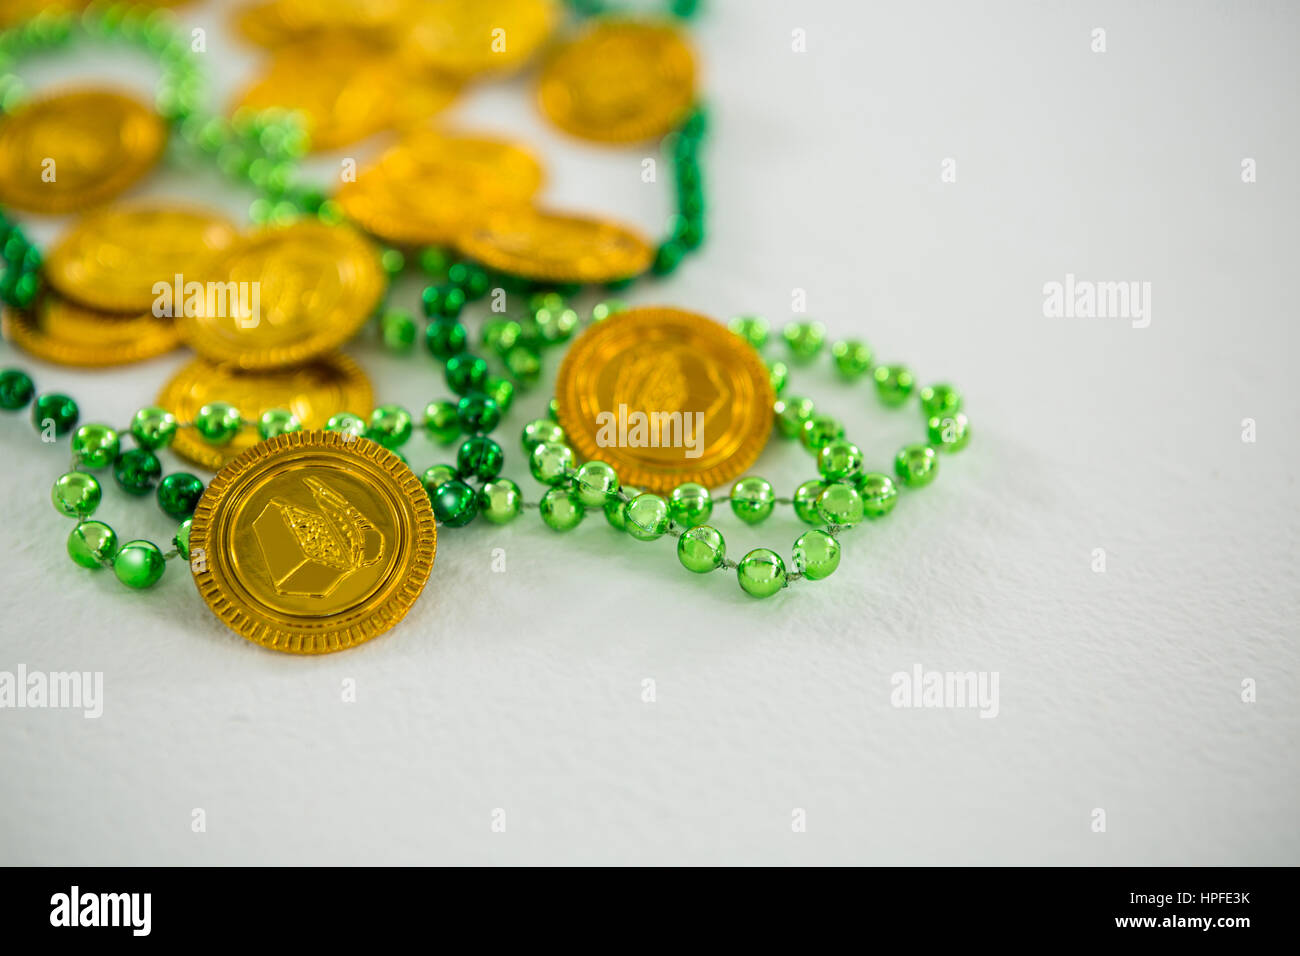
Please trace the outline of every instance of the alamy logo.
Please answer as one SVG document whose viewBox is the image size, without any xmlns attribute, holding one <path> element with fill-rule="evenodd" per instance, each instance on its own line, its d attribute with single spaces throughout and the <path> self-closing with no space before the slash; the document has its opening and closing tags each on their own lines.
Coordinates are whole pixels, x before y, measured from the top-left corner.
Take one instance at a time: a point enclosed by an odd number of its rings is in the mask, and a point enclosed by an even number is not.
<svg viewBox="0 0 1300 956">
<path fill-rule="evenodd" d="M 172 282 L 160 281 L 153 284 L 152 291 L 155 297 L 152 310 L 155 317 L 199 316 L 232 318 L 239 329 L 257 328 L 260 323 L 260 281 L 247 282 L 185 281 L 182 275 L 176 274 Z"/>
<path fill-rule="evenodd" d="M 897 708 L 915 708 L 978 709 L 980 718 L 995 718 L 999 711 L 999 672 L 976 672 L 926 671 L 919 662 L 908 672 L 896 672 L 891 677 L 891 705 Z"/>
<path fill-rule="evenodd" d="M 73 885 L 68 893 L 56 893 L 51 898 L 50 925 L 56 927 L 130 927 L 134 936 L 149 936 L 151 929 L 151 893 L 82 893 L 77 885 Z"/>
<path fill-rule="evenodd" d="M 617 413 L 606 411 L 599 412 L 595 419 L 597 427 L 596 442 L 599 447 L 641 448 L 652 447 L 684 448 L 686 458 L 699 458 L 703 449 L 703 432 L 705 413 L 699 412 L 629 411 L 627 404 L 619 404 Z"/>
<path fill-rule="evenodd" d="M 98 719 L 103 713 L 103 672 L 56 672 L 28 671 L 24 664 L 19 664 L 15 672 L 0 671 L 0 708 L 21 708 L 81 709 L 85 718 Z"/>
<path fill-rule="evenodd" d="M 1118 318 L 1131 320 L 1132 328 L 1146 328 L 1151 322 L 1151 283 L 1134 281 L 1097 281 L 1076 279 L 1074 273 L 1067 273 L 1064 282 L 1050 281 L 1043 285 L 1043 316 L 1050 318 Z"/>
</svg>

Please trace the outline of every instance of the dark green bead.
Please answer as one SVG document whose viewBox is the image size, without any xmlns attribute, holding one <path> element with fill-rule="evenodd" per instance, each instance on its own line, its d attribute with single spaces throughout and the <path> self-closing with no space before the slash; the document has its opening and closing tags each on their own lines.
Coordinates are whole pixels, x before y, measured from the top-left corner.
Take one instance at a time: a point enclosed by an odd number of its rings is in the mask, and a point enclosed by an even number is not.
<svg viewBox="0 0 1300 956">
<path fill-rule="evenodd" d="M 381 336 L 386 347 L 392 351 L 402 353 L 411 351 L 418 333 L 415 319 L 408 311 L 400 309 L 389 309 L 384 312 L 380 319 Z"/>
<path fill-rule="evenodd" d="M 16 369 L 7 369 L 0 372 L 0 410 L 15 411 L 24 408 L 31 401 L 34 394 L 34 385 L 31 378 L 23 371 Z"/>
<path fill-rule="evenodd" d="M 484 385 L 484 393 L 496 403 L 499 412 L 503 414 L 507 412 L 512 404 L 515 390 L 514 384 L 507 379 L 495 376 L 489 376 Z"/>
<path fill-rule="evenodd" d="M 445 361 L 463 352 L 467 346 L 468 334 L 466 327 L 458 321 L 453 320 L 439 319 L 429 324 L 426 329 L 426 345 L 429 351 L 434 357 Z"/>
<path fill-rule="evenodd" d="M 439 521 L 451 527 L 461 527 L 471 522 L 478 512 L 478 498 L 475 490 L 463 481 L 455 479 L 443 483 L 434 490 L 431 499 L 435 515 Z"/>
<path fill-rule="evenodd" d="M 116 551 L 117 537 L 111 526 L 99 521 L 85 521 L 78 524 L 69 534 L 66 545 L 69 556 L 78 564 L 91 569 L 98 570 L 111 560 Z"/>
<path fill-rule="evenodd" d="M 419 256 L 419 263 L 422 270 L 428 275 L 435 278 L 441 278 L 446 276 L 449 266 L 450 258 L 446 250 L 435 246 L 429 246 L 421 250 Z"/>
<path fill-rule="evenodd" d="M 505 356 L 505 363 L 512 376 L 522 385 L 528 386 L 536 383 L 540 377 L 541 371 L 540 357 L 526 345 L 520 344 L 510 349 Z"/>
<path fill-rule="evenodd" d="M 446 366 L 446 383 L 453 393 L 463 396 L 475 391 L 481 392 L 488 376 L 488 367 L 486 361 L 479 357 L 467 354 L 461 354 L 448 359 Z"/>
<path fill-rule="evenodd" d="M 146 589 L 155 584 L 163 575 L 165 568 L 165 560 L 160 549 L 151 542 L 143 540 L 135 540 L 126 543 L 119 549 L 113 559 L 113 571 L 122 583 L 134 589 Z"/>
<path fill-rule="evenodd" d="M 482 328 L 481 339 L 483 346 L 498 355 L 505 356 L 521 339 L 523 331 L 520 323 L 511 319 L 495 319 L 485 322 Z"/>
<path fill-rule="evenodd" d="M 676 270 L 684 256 L 686 250 L 679 242 L 670 239 L 659 246 L 656 252 L 651 268 L 652 273 L 657 276 L 667 276 Z"/>
<path fill-rule="evenodd" d="M 456 467 L 448 464 L 439 464 L 430 467 L 424 471 L 421 477 L 421 481 L 431 499 L 439 486 L 458 477 Z"/>
<path fill-rule="evenodd" d="M 424 414 L 424 427 L 429 434 L 442 444 L 448 444 L 456 439 L 461 433 L 457 404 L 444 400 L 432 401 L 426 406 Z"/>
<path fill-rule="evenodd" d="M 744 591 L 752 596 L 762 598 L 769 597 L 777 593 L 785 587 L 787 582 L 787 572 L 783 561 L 780 556 L 770 549 L 759 548 L 751 551 L 742 558 L 737 567 L 738 582 Z"/>
<path fill-rule="evenodd" d="M 504 454 L 498 443 L 485 436 L 476 436 L 468 439 L 461 444 L 457 454 L 457 470 L 461 478 L 474 478 L 484 482 L 498 477 L 504 463 Z"/>
<path fill-rule="evenodd" d="M 147 494 L 152 490 L 162 474 L 161 464 L 155 454 L 150 450 L 137 448 L 126 451 L 119 455 L 114 467 L 114 476 L 121 488 L 129 494 L 140 496 Z"/>
<path fill-rule="evenodd" d="M 289 410 L 281 408 L 266 409 L 259 417 L 257 425 L 259 437 L 263 440 L 269 440 L 284 434 L 302 431 L 302 425 L 297 416 Z"/>
<path fill-rule="evenodd" d="M 562 531 L 572 530 L 581 523 L 585 513 L 584 505 L 567 489 L 560 487 L 551 487 L 543 495 L 539 504 L 539 510 L 544 523 L 553 530 Z"/>
<path fill-rule="evenodd" d="M 90 469 L 106 468 L 115 461 L 120 450 L 120 443 L 117 431 L 108 426 L 100 424 L 86 424 L 77 428 L 71 440 L 71 449 L 74 459 L 81 465 Z"/>
<path fill-rule="evenodd" d="M 367 428 L 366 420 L 355 414 L 348 412 L 342 412 L 331 416 L 326 423 L 324 430 L 352 437 L 362 437 L 366 434 Z"/>
<path fill-rule="evenodd" d="M 725 556 L 725 542 L 722 535 L 715 529 L 706 525 L 698 525 L 687 530 L 678 538 L 677 549 L 679 561 L 686 569 L 696 573 L 705 573 L 713 571 L 722 566 Z"/>
<path fill-rule="evenodd" d="M 672 241 L 678 244 L 686 251 L 695 250 L 703 244 L 704 238 L 704 221 L 700 218 L 689 218 L 680 214 L 675 214 L 670 218 L 668 228 Z"/>
<path fill-rule="evenodd" d="M 454 319 L 459 316 L 466 302 L 465 292 L 458 287 L 451 285 L 432 285 L 425 288 L 422 294 L 422 305 L 425 315 L 431 319 Z"/>
<path fill-rule="evenodd" d="M 63 474 L 55 482 L 51 491 L 51 499 L 55 509 L 65 516 L 75 518 L 85 518 L 92 515 L 102 500 L 102 489 L 97 479 L 89 474 L 74 471 Z"/>
<path fill-rule="evenodd" d="M 160 408 L 149 407 L 138 410 L 133 417 L 130 428 L 132 436 L 139 447 L 152 450 L 168 446 L 174 438 L 178 425 L 174 415 Z"/>
<path fill-rule="evenodd" d="M 33 406 L 33 423 L 37 430 L 43 432 L 47 426 L 47 422 L 51 424 L 54 436 L 61 437 L 69 432 L 76 424 L 80 413 L 74 400 L 62 394 L 51 393 L 39 396 Z"/>
<path fill-rule="evenodd" d="M 182 472 L 175 472 L 164 477 L 157 487 L 157 499 L 160 507 L 167 515 L 179 521 L 191 517 L 204 491 L 203 481 L 191 474 Z"/>
<path fill-rule="evenodd" d="M 173 545 L 182 559 L 188 562 L 191 556 L 190 549 L 190 536 L 192 525 L 192 518 L 187 518 L 179 524 L 177 531 L 172 540 Z"/>
<path fill-rule="evenodd" d="M 460 399 L 457 409 L 457 418 L 461 429 L 468 434 L 473 434 L 491 432 L 500 422 L 501 412 L 494 400 L 481 393 L 472 393 Z"/>
<path fill-rule="evenodd" d="M 201 407 L 194 421 L 194 427 L 201 437 L 210 444 L 217 445 L 228 444 L 240 430 L 242 423 L 240 412 L 233 406 L 224 402 L 211 402 Z"/>
<path fill-rule="evenodd" d="M 388 449 L 395 449 L 401 446 L 410 438 L 413 428 L 412 415 L 404 408 L 395 404 L 387 404 L 376 407 L 372 413 L 365 436 Z"/>
</svg>

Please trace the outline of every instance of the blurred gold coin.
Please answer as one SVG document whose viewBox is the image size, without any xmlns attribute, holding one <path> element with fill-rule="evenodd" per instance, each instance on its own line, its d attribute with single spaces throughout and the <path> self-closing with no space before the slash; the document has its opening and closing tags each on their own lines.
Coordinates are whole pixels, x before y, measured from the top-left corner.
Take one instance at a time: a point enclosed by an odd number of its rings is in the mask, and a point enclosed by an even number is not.
<svg viewBox="0 0 1300 956">
<path fill-rule="evenodd" d="M 716 487 L 735 479 L 753 464 L 771 434 L 774 398 L 768 371 L 755 350 L 723 326 L 702 315 L 671 308 L 650 307 L 627 310 L 592 326 L 573 343 L 557 375 L 558 420 L 582 460 L 600 459 L 615 467 L 624 484 L 661 494 L 686 481 Z"/>
<path fill-rule="evenodd" d="M 649 241 L 637 231 L 607 220 L 520 207 L 495 211 L 480 225 L 472 227 L 457 238 L 456 245 L 463 254 L 490 268 L 527 278 L 546 281 L 587 283 L 612 281 L 639 275 L 650 266 L 655 252 Z"/>
<path fill-rule="evenodd" d="M 157 283 L 172 287 L 179 275 L 182 281 L 206 279 L 215 256 L 238 240 L 238 231 L 228 219 L 215 213 L 169 205 L 141 204 L 109 207 L 88 214 L 62 236 L 48 254 L 44 272 L 51 285 L 65 296 L 90 307 L 110 311 L 142 311 L 152 309 L 158 298 Z"/>
<path fill-rule="evenodd" d="M 340 33 L 386 45 L 395 41 L 411 11 L 420 0 L 272 0 L 264 2 L 242 4 L 234 11 L 233 20 L 237 32 L 256 45 L 273 48 L 328 33 Z"/>
<path fill-rule="evenodd" d="M 371 382 L 355 362 L 340 353 L 330 353 L 293 368 L 251 372 L 226 363 L 215 363 L 201 357 L 181 368 L 163 388 L 158 397 L 159 404 L 184 421 L 192 421 L 205 403 L 223 401 L 234 405 L 250 424 L 245 425 L 230 443 L 218 447 L 203 440 L 193 428 L 179 429 L 171 447 L 178 455 L 203 468 L 216 470 L 260 440 L 254 423 L 263 411 L 275 408 L 286 409 L 296 415 L 305 429 L 322 429 L 332 415 L 346 411 L 368 418 L 374 404 Z"/>
<path fill-rule="evenodd" d="M 26 352 L 57 364 L 84 367 L 105 367 L 132 363 L 167 353 L 180 345 L 180 336 L 171 317 L 158 317 L 148 310 L 132 313 L 110 313 L 86 308 L 52 293 L 46 293 L 28 310 L 9 308 L 4 313 L 4 335 Z"/>
<path fill-rule="evenodd" d="M 104 203 L 121 193 L 145 175 L 160 158 L 166 139 L 166 127 L 159 116 L 136 99 L 124 94 L 95 89 L 77 89 L 29 100 L 0 121 L 0 204 L 47 215 L 65 213 Z"/>
<path fill-rule="evenodd" d="M 217 257 L 207 281 L 193 290 L 184 289 L 185 301 L 176 311 L 178 326 L 185 341 L 205 358 L 234 363 L 244 369 L 266 369 L 295 364 L 335 348 L 350 339 L 371 315 L 384 293 L 386 279 L 373 244 L 346 226 L 329 226 L 311 218 L 285 226 L 266 228 L 245 237 Z"/>
<path fill-rule="evenodd" d="M 215 615 L 240 636 L 274 650 L 297 653 L 323 653 L 352 647 L 387 631 L 405 615 L 426 584 L 436 553 L 436 525 L 428 494 L 411 470 L 392 452 L 371 441 L 321 430 L 285 434 L 249 448 L 213 477 L 194 514 L 190 535 L 190 565 L 198 590 Z"/>
<path fill-rule="evenodd" d="M 485 73 L 512 72 L 526 64 L 550 35 L 559 21 L 559 9 L 555 0 L 430 0 L 414 10 L 402 49 L 405 59 L 422 67 L 465 78 Z"/>
<path fill-rule="evenodd" d="M 559 47 L 548 57 L 540 79 L 538 95 L 541 111 L 558 127 L 583 139 L 613 143 L 638 142 L 662 136 L 679 126 L 696 97 L 696 68 L 693 54 L 682 31 L 665 24 L 613 20 L 596 22 L 573 40 Z"/>
</svg>

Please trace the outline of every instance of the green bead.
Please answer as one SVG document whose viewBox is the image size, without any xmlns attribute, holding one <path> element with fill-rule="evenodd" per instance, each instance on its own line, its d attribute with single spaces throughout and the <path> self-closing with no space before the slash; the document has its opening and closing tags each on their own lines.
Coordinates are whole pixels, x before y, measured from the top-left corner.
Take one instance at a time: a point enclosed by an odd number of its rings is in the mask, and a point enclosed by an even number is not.
<svg viewBox="0 0 1300 956">
<path fill-rule="evenodd" d="M 942 416 L 934 416 L 929 419 L 927 425 L 928 438 L 931 445 L 945 452 L 956 452 L 965 447 L 969 440 L 970 435 L 967 417 L 963 413 L 957 412 Z"/>
<path fill-rule="evenodd" d="M 388 309 L 380 316 L 380 327 L 383 343 L 391 351 L 401 353 L 408 352 L 413 348 L 417 333 L 417 324 L 410 312 L 402 309 Z"/>
<path fill-rule="evenodd" d="M 912 444 L 903 447 L 898 453 L 895 459 L 895 472 L 906 486 L 915 488 L 927 485 L 937 476 L 938 460 L 935 450 L 927 444 Z"/>
<path fill-rule="evenodd" d="M 775 493 L 772 485 L 767 480 L 760 477 L 750 476 L 737 481 L 731 489 L 731 507 L 736 516 L 747 524 L 756 524 L 768 518 L 775 507 Z"/>
<path fill-rule="evenodd" d="M 431 401 L 426 407 L 424 413 L 424 426 L 429 435 L 442 444 L 448 444 L 456 439 L 461 433 L 458 405 L 448 400 Z"/>
<path fill-rule="evenodd" d="M 500 414 L 505 414 L 512 404 L 515 390 L 514 384 L 507 379 L 501 377 L 489 376 L 484 385 L 484 394 L 496 403 Z"/>
<path fill-rule="evenodd" d="M 363 437 L 366 433 L 367 427 L 365 419 L 355 414 L 347 412 L 341 412 L 330 417 L 327 421 L 324 430 L 354 437 Z"/>
<path fill-rule="evenodd" d="M 562 531 L 571 530 L 581 523 L 585 513 L 584 505 L 567 489 L 560 487 L 550 487 L 543 496 L 539 504 L 539 510 L 544 523 L 553 530 Z"/>
<path fill-rule="evenodd" d="M 51 500 L 56 510 L 67 517 L 84 518 L 94 513 L 102 499 L 102 489 L 97 479 L 89 474 L 73 471 L 61 475 L 55 482 L 51 491 Z"/>
<path fill-rule="evenodd" d="M 603 461 L 593 460 L 585 463 L 579 468 L 574 480 L 574 492 L 576 497 L 584 506 L 594 508 L 598 507 L 603 508 L 611 496 L 617 497 L 619 479 L 615 469 Z"/>
<path fill-rule="evenodd" d="M 572 450 L 566 445 L 551 441 L 547 441 L 536 445 L 530 454 L 529 464 L 530 472 L 537 481 L 549 485 L 556 485 L 565 482 L 572 467 L 574 458 Z"/>
<path fill-rule="evenodd" d="M 129 494 L 141 496 L 149 493 L 162 474 L 161 464 L 153 452 L 146 449 L 131 449 L 119 455 L 114 467 L 114 476 L 121 488 Z"/>
<path fill-rule="evenodd" d="M 769 326 L 767 320 L 759 316 L 746 315 L 733 318 L 728 324 L 729 329 L 756 349 L 761 349 L 766 344 L 769 334 Z"/>
<path fill-rule="evenodd" d="M 610 526 L 621 532 L 626 531 L 626 505 L 642 492 L 638 489 L 623 486 L 620 490 L 620 494 L 612 497 L 607 501 L 604 507 L 605 516 Z"/>
<path fill-rule="evenodd" d="M 498 443 L 485 436 L 474 436 L 463 442 L 457 451 L 457 468 L 460 478 L 472 478 L 482 481 L 492 480 L 498 476 L 504 464 L 504 454 Z"/>
<path fill-rule="evenodd" d="M 0 409 L 11 411 L 17 411 L 27 406 L 34 394 L 34 385 L 31 378 L 23 371 L 16 369 L 7 369 L 0 372 Z"/>
<path fill-rule="evenodd" d="M 684 528 L 691 528 L 702 525 L 710 519 L 713 508 L 713 501 L 709 491 L 704 485 L 688 481 L 675 487 L 669 498 L 670 515 L 673 521 Z"/>
<path fill-rule="evenodd" d="M 785 326 L 782 333 L 792 355 L 797 361 L 806 362 L 815 357 L 823 347 L 825 340 L 825 327 L 822 323 L 814 321 L 791 322 Z"/>
<path fill-rule="evenodd" d="M 390 277 L 398 275 L 404 270 L 405 264 L 405 258 L 401 251 L 393 248 L 383 250 L 380 256 L 381 266 Z"/>
<path fill-rule="evenodd" d="M 862 468 L 864 459 L 861 450 L 854 444 L 842 439 L 836 439 L 822 446 L 817 453 L 817 466 L 820 474 L 827 482 L 842 480 L 858 473 Z"/>
<path fill-rule="evenodd" d="M 97 570 L 103 567 L 116 553 L 117 536 L 111 527 L 101 521 L 86 521 L 77 525 L 69 534 L 66 545 L 69 556 L 78 564 L 84 567 Z"/>
<path fill-rule="evenodd" d="M 658 247 L 651 266 L 652 273 L 657 276 L 667 276 L 676 270 L 685 254 L 686 250 L 682 244 L 673 240 L 669 240 Z"/>
<path fill-rule="evenodd" d="M 424 313 L 428 318 L 436 320 L 440 319 L 453 320 L 459 316 L 467 300 L 464 290 L 454 285 L 431 285 L 424 289 L 422 295 L 422 306 Z"/>
<path fill-rule="evenodd" d="M 437 487 L 446 482 L 456 479 L 458 475 L 456 467 L 448 464 L 439 464 L 430 467 L 424 471 L 421 477 L 421 481 L 431 499 Z"/>
<path fill-rule="evenodd" d="M 429 324 L 426 329 L 426 347 L 434 357 L 445 361 L 463 352 L 467 346 L 468 333 L 464 325 L 455 320 L 437 319 Z"/>
<path fill-rule="evenodd" d="M 504 357 L 506 365 L 511 375 L 522 385 L 528 386 L 536 383 L 541 373 L 541 364 L 539 356 L 526 345 L 520 344 L 510 349 Z"/>
<path fill-rule="evenodd" d="M 880 518 L 890 513 L 896 504 L 898 492 L 895 484 L 890 476 L 880 473 L 866 473 L 859 476 L 856 485 L 863 501 L 864 513 L 868 519 Z"/>
<path fill-rule="evenodd" d="M 873 378 L 879 398 L 887 406 L 896 407 L 906 402 L 914 388 L 914 379 L 912 373 L 906 367 L 898 365 L 881 365 L 873 371 Z"/>
<path fill-rule="evenodd" d="M 596 323 L 601 322 L 613 315 L 626 310 L 628 308 L 627 303 L 617 299 L 602 301 L 594 306 L 591 313 L 591 322 Z"/>
<path fill-rule="evenodd" d="M 461 527 L 473 520 L 478 510 L 478 498 L 476 492 L 466 483 L 457 479 L 452 479 L 437 486 L 431 497 L 434 514 L 439 521 L 451 527 Z"/>
<path fill-rule="evenodd" d="M 75 426 L 79 416 L 79 410 L 74 400 L 62 394 L 52 393 L 39 396 L 33 405 L 33 423 L 38 431 L 44 431 L 48 422 L 56 437 L 61 437 L 69 432 Z"/>
<path fill-rule="evenodd" d="M 170 445 L 176 433 L 178 425 L 176 418 L 164 409 L 148 406 L 137 411 L 133 417 L 130 428 L 131 433 L 137 445 L 142 448 L 154 450 Z"/>
<path fill-rule="evenodd" d="M 113 559 L 113 570 L 118 579 L 125 585 L 134 589 L 146 589 L 155 584 L 163 575 L 165 568 L 165 559 L 160 549 L 154 543 L 144 540 L 134 540 L 126 543 L 119 549 Z"/>
<path fill-rule="evenodd" d="M 854 486 L 846 482 L 835 482 L 827 485 L 818 500 L 816 509 L 825 523 L 838 526 L 852 526 L 857 524 L 864 518 L 864 504 L 861 495 Z"/>
<path fill-rule="evenodd" d="M 925 418 L 954 416 L 961 411 L 963 402 L 962 396 L 953 386 L 946 384 L 937 384 L 922 388 L 919 394 L 923 414 Z"/>
<path fill-rule="evenodd" d="M 518 517 L 522 510 L 522 495 L 517 484 L 509 479 L 499 478 L 485 483 L 479 491 L 480 506 L 483 516 L 491 523 L 500 525 L 508 523 Z"/>
<path fill-rule="evenodd" d="M 242 424 L 240 412 L 233 406 L 224 402 L 214 402 L 203 405 L 195 419 L 194 425 L 200 436 L 214 446 L 228 444 L 238 432 Z"/>
<path fill-rule="evenodd" d="M 797 488 L 793 496 L 793 509 L 797 517 L 806 524 L 817 525 L 822 523 L 821 515 L 818 509 L 818 502 L 826 486 L 822 481 L 814 479 L 801 483 Z"/>
<path fill-rule="evenodd" d="M 869 369 L 873 355 L 869 346 L 858 340 L 842 340 L 834 343 L 832 347 L 833 362 L 838 373 L 845 381 L 856 381 Z"/>
<path fill-rule="evenodd" d="M 157 487 L 157 499 L 160 507 L 168 516 L 178 520 L 184 520 L 192 515 L 204 491 L 203 481 L 191 474 L 182 472 L 175 472 L 164 477 Z"/>
<path fill-rule="evenodd" d="M 496 402 L 482 393 L 473 393 L 460 399 L 457 408 L 457 416 L 460 428 L 467 434 L 474 434 L 490 432 L 500 423 L 501 413 Z"/>
<path fill-rule="evenodd" d="M 74 459 L 82 466 L 92 469 L 105 468 L 115 461 L 120 449 L 120 443 L 117 431 L 108 426 L 97 423 L 78 426 L 71 440 L 71 449 Z"/>
<path fill-rule="evenodd" d="M 832 417 L 824 415 L 814 415 L 803 423 L 800 435 L 801 442 L 806 449 L 817 452 L 829 443 L 843 438 L 844 432 L 842 424 Z"/>
<path fill-rule="evenodd" d="M 192 525 L 192 518 L 187 518 L 181 522 L 175 535 L 172 540 L 173 545 L 182 559 L 188 562 L 190 559 L 190 536 Z"/>
<path fill-rule="evenodd" d="M 489 349 L 496 354 L 503 356 L 519 342 L 522 334 L 522 326 L 516 320 L 500 318 L 487 321 L 482 327 L 481 340 L 484 347 Z"/>
<path fill-rule="evenodd" d="M 787 387 L 789 375 L 789 368 L 785 363 L 779 360 L 772 360 L 767 363 L 770 383 L 774 393 L 779 396 Z"/>
<path fill-rule="evenodd" d="M 265 411 L 259 416 L 257 428 L 261 440 L 268 440 L 283 434 L 297 432 L 302 429 L 302 423 L 291 411 L 281 408 L 273 408 Z"/>
<path fill-rule="evenodd" d="M 550 419 L 535 419 L 524 426 L 521 435 L 521 443 L 524 451 L 529 454 L 537 445 L 547 442 L 559 443 L 563 444 L 566 440 L 566 436 L 562 427 Z"/>
<path fill-rule="evenodd" d="M 744 591 L 752 596 L 762 598 L 769 597 L 777 593 L 785 587 L 787 582 L 786 568 L 780 556 L 770 549 L 760 548 L 750 551 L 737 565 L 737 573 L 739 584 Z"/>
<path fill-rule="evenodd" d="M 448 359 L 446 365 L 446 383 L 453 393 L 463 396 L 475 391 L 481 392 L 488 376 L 488 366 L 485 360 L 479 357 L 467 354 L 460 354 Z"/>
<path fill-rule="evenodd" d="M 547 417 L 552 421 L 558 422 L 559 418 L 559 403 L 557 398 L 553 397 L 548 401 L 547 408 Z"/>
<path fill-rule="evenodd" d="M 697 573 L 707 573 L 721 567 L 725 559 L 725 542 L 722 535 L 715 529 L 706 525 L 698 525 L 687 530 L 677 540 L 677 554 L 680 562 L 687 570 Z"/>
<path fill-rule="evenodd" d="M 801 436 L 804 424 L 815 414 L 815 405 L 810 399 L 799 397 L 792 397 L 787 399 L 779 399 L 774 406 L 777 427 L 780 433 L 785 439 L 795 439 Z"/>
<path fill-rule="evenodd" d="M 535 315 L 539 333 L 543 341 L 549 344 L 554 344 L 567 340 L 579 326 L 580 322 L 577 312 L 571 308 L 563 307 L 561 308 L 544 308 L 538 311 Z"/>
<path fill-rule="evenodd" d="M 450 257 L 446 250 L 435 246 L 428 246 L 421 250 L 419 256 L 419 263 L 422 270 L 427 274 L 436 278 L 440 278 L 446 275 L 450 261 Z"/>
<path fill-rule="evenodd" d="M 641 493 L 628 502 L 624 511 L 625 530 L 633 537 L 641 541 L 649 541 L 656 540 L 669 530 L 670 516 L 668 504 L 662 497 L 649 493 Z"/>
<path fill-rule="evenodd" d="M 371 415 L 367 430 L 366 437 L 389 449 L 398 448 L 410 438 L 413 428 L 412 415 L 404 408 L 395 404 L 385 404 L 375 408 Z"/>
<path fill-rule="evenodd" d="M 841 548 L 837 540 L 827 532 L 820 530 L 810 530 L 801 535 L 793 545 L 793 563 L 796 571 L 812 581 L 826 578 L 836 570 L 840 562 Z"/>
</svg>

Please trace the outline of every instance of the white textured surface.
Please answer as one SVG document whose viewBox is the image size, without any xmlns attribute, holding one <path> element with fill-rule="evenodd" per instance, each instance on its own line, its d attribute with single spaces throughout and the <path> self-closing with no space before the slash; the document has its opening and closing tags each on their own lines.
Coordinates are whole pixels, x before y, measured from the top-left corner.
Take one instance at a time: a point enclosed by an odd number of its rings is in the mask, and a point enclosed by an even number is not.
<svg viewBox="0 0 1300 956">
<path fill-rule="evenodd" d="M 69 564 L 46 492 L 67 454 L 36 442 L 26 418 L 1 419 L 4 615 L 0 625 L 0 669 L 103 670 L 107 703 L 99 721 L 64 711 L 0 710 L 0 863 L 1297 863 L 1296 421 L 1294 301 L 1297 10 L 1283 3 L 1003 4 L 731 3 L 718 1 L 699 29 L 716 129 L 705 159 L 711 199 L 711 241 L 673 280 L 632 294 L 724 317 L 754 311 L 784 322 L 796 287 L 834 335 L 860 335 L 928 380 L 951 379 L 965 390 L 976 437 L 925 492 L 906 496 L 891 519 L 848 534 L 838 574 L 758 603 L 725 578 L 695 578 L 678 568 L 670 546 L 619 539 L 599 518 L 560 538 L 530 515 L 512 527 L 445 531 L 428 589 L 401 628 L 355 651 L 315 660 L 275 655 L 234 637 L 207 612 L 177 565 L 153 593 L 136 594 Z M 639 182 L 641 151 L 605 151 L 561 140 L 533 113 L 523 81 L 476 90 L 453 114 L 469 123 L 518 133 L 546 155 L 553 203 L 611 212 L 657 230 L 669 187 Z M 85 419 L 118 422 L 149 401 L 183 356 L 100 374 L 49 367 L 11 352 L 7 359 L 82 400 Z M 878 467 L 918 432 L 914 412 L 884 413 L 864 387 L 839 386 L 824 368 L 797 372 L 793 387 L 839 413 Z M 1152 282 L 1152 324 L 1043 318 L 1041 286 L 1065 276 Z M 1000 672 L 1000 715 L 890 707 L 890 675 L 919 663 L 929 669 Z M 392 359 L 364 342 L 352 347 L 384 398 L 417 407 L 443 392 L 426 357 Z M 214 85 L 226 92 L 248 74 L 254 54 L 230 43 L 210 4 L 182 12 L 208 29 Z M 171 172 L 153 178 L 146 191 L 243 207 L 248 199 L 209 176 Z M 103 517 L 133 537 L 170 535 L 152 500 L 128 502 L 110 486 Z M 89 57 L 32 71 L 33 80 L 113 74 L 148 86 L 141 64 Z M 811 471 L 804 454 L 774 441 L 754 468 L 787 490 Z M 734 555 L 764 542 L 786 551 L 799 530 L 786 518 L 749 531 L 722 519 Z M 511 474 L 533 495 L 513 439 L 545 399 L 536 392 L 503 425 Z M 446 457 L 417 437 L 410 456 L 421 467 Z M 1240 182 L 1241 158 L 1258 160 L 1259 182 Z M 1092 28 L 1106 28 L 1108 53 L 1089 52 Z M 1108 832 L 1090 832 L 1092 808 L 1106 809 Z M 939 182 L 944 157 L 957 159 L 957 182 Z M 1258 703 L 1240 702 L 1244 678 L 1258 682 Z M 807 810 L 807 833 L 791 832 L 792 809 Z M 1258 420 L 1258 442 L 1240 440 L 1245 417 Z M 206 810 L 207 833 L 191 833 L 192 809 Z M 357 703 L 339 702 L 345 678 L 357 681 Z M 791 52 L 793 29 L 807 30 L 807 53 Z M 1091 571 L 1093 548 L 1107 550 L 1106 573 Z M 491 572 L 492 549 L 505 549 L 507 572 Z M 643 679 L 656 681 L 657 703 L 641 702 Z M 506 810 L 507 832 L 491 832 L 493 809 Z"/>
</svg>

